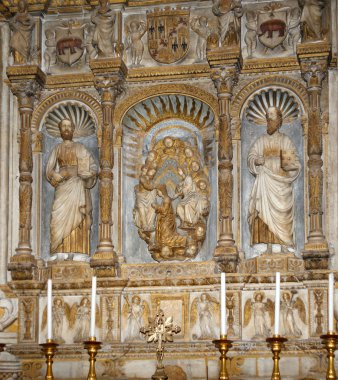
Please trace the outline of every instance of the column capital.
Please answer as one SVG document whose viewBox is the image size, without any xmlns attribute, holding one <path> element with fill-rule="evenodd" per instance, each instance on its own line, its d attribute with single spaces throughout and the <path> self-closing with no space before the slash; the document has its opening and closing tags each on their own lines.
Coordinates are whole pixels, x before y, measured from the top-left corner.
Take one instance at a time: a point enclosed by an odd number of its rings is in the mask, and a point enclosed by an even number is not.
<svg viewBox="0 0 338 380">
<path fill-rule="evenodd" d="M 218 94 L 219 95 L 229 93 L 227 94 L 232 94 L 233 87 L 237 84 L 238 80 L 239 69 L 237 67 L 233 66 L 234 67 L 222 67 L 215 69 L 212 70 L 211 74 L 211 78 L 217 90 Z"/>
<path fill-rule="evenodd" d="M 299 62 L 302 75 L 308 86 L 308 88 L 321 88 L 322 82 L 326 75 L 327 75 L 328 67 L 331 57 L 331 46 L 327 43 L 315 44 L 317 43 L 303 43 L 297 45 L 297 55 Z"/>
<path fill-rule="evenodd" d="M 102 75 L 94 77 L 94 85 L 101 97 L 103 102 L 110 102 L 115 103 L 117 97 L 124 92 L 124 78 L 120 75 L 112 74 L 114 75 Z"/>
<path fill-rule="evenodd" d="M 19 103 L 19 107 L 28 108 L 34 108 L 34 101 L 38 100 L 43 89 L 46 79 L 45 75 L 38 66 L 34 65 L 27 65 L 25 66 L 9 66 L 6 71 L 9 81 L 9 85 L 12 92 L 18 99 Z"/>
</svg>

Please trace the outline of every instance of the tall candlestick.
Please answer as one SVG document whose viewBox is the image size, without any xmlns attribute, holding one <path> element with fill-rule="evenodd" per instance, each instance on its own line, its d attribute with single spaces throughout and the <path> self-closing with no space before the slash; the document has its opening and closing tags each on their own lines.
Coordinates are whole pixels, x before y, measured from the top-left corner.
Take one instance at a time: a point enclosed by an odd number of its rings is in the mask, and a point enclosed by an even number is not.
<svg viewBox="0 0 338 380">
<path fill-rule="evenodd" d="M 331 273 L 329 275 L 329 283 L 328 302 L 328 329 L 329 333 L 333 333 L 334 331 L 333 325 L 334 315 L 334 275 L 335 274 Z"/>
<path fill-rule="evenodd" d="M 52 280 L 50 279 L 48 279 L 47 284 L 47 340 L 52 340 Z"/>
<path fill-rule="evenodd" d="M 227 332 L 226 309 L 226 284 L 225 273 L 221 273 L 221 303 L 220 301 L 221 307 L 221 336 L 226 336 Z"/>
<path fill-rule="evenodd" d="M 92 279 L 92 288 L 91 307 L 91 316 L 90 333 L 90 337 L 95 337 L 95 326 L 96 308 L 96 276 L 93 276 Z"/>
<path fill-rule="evenodd" d="M 280 308 L 280 272 L 276 272 L 276 282 L 275 301 L 275 318 L 274 335 L 278 336 L 279 334 L 279 326 Z"/>
</svg>

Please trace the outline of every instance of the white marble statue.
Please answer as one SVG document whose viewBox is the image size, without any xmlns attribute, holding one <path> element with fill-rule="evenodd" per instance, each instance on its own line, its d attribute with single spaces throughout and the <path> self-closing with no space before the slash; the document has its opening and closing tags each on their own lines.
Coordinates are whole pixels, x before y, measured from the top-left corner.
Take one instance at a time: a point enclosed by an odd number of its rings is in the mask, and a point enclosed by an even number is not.
<svg viewBox="0 0 338 380">
<path fill-rule="evenodd" d="M 60 253 L 73 253 L 90 254 L 90 233 L 92 222 L 92 207 L 90 189 L 96 184 L 97 168 L 93 157 L 83 144 L 72 141 L 75 127 L 71 121 L 67 119 L 63 119 L 59 124 L 60 132 L 63 142 L 55 146 L 50 155 L 47 163 L 46 172 L 46 177 L 55 189 L 54 201 L 52 210 L 50 228 L 51 254 Z"/>
<path fill-rule="evenodd" d="M 126 50 L 130 50 L 131 60 L 132 65 L 136 66 L 140 65 L 143 55 L 144 49 L 144 45 L 142 41 L 142 38 L 146 31 L 147 30 L 146 23 L 142 21 L 141 22 L 137 21 L 131 21 L 128 27 L 128 33 L 127 40 L 125 46 Z"/>
<path fill-rule="evenodd" d="M 197 192 L 196 184 L 193 179 L 190 175 L 184 176 L 183 172 L 180 169 L 179 172 L 184 179 L 183 180 L 176 190 L 176 196 L 180 196 L 182 199 L 178 202 L 176 212 L 181 221 L 180 228 L 195 225 L 201 220 L 202 216 L 206 214 L 208 210 L 209 204 L 208 198 Z"/>
<path fill-rule="evenodd" d="M 322 40 L 322 17 L 323 9 L 326 4 L 326 0 L 299 0 L 299 3 L 302 8 L 301 22 L 303 27 L 303 37 L 304 41 L 311 40 Z"/>
<path fill-rule="evenodd" d="M 153 231 L 155 227 L 155 220 L 156 214 L 154 208 L 150 206 L 155 202 L 157 192 L 152 181 L 156 173 L 156 169 L 149 169 L 145 164 L 141 169 L 141 174 L 139 184 L 135 186 L 134 190 L 135 192 L 135 206 L 133 211 L 134 221 L 135 225 L 140 229 L 147 231 Z"/>
<path fill-rule="evenodd" d="M 246 14 L 246 33 L 244 38 L 247 48 L 248 58 L 252 58 L 257 45 L 257 17 L 255 12 L 253 11 L 247 11 Z"/>
<path fill-rule="evenodd" d="M 95 24 L 95 29 L 92 41 L 92 43 L 96 50 L 99 58 L 107 57 L 111 57 L 115 55 L 114 46 L 115 41 L 114 38 L 114 27 L 116 16 L 112 9 L 110 9 L 108 0 L 99 0 L 100 5 L 97 11 L 92 15 L 91 20 L 92 23 Z"/>
<path fill-rule="evenodd" d="M 202 17 L 195 17 L 190 21 L 191 28 L 198 36 L 196 47 L 197 62 L 198 61 L 204 61 L 206 58 L 207 39 L 211 33 L 211 29 L 208 25 L 208 18 L 204 16 L 200 16 Z"/>
<path fill-rule="evenodd" d="M 33 30 L 35 26 L 35 22 L 32 16 L 28 15 L 28 4 L 26 0 L 20 0 L 18 3 L 18 13 L 10 20 L 9 25 L 12 32 L 11 38 L 9 43 L 10 49 L 13 55 L 14 60 L 14 64 L 24 64 L 29 63 L 31 59 L 32 47 L 32 38 Z"/>
<path fill-rule="evenodd" d="M 240 18 L 242 15 L 242 9 L 241 0 L 213 0 L 213 5 L 212 10 L 214 14 L 218 17 L 219 24 L 219 28 L 220 40 L 222 46 L 229 46 L 238 44 L 240 40 Z"/>
<path fill-rule="evenodd" d="M 269 244 L 279 244 L 285 247 L 294 247 L 295 215 L 294 182 L 300 174 L 301 166 L 296 151 L 296 147 L 288 136 L 278 131 L 282 125 L 282 113 L 277 107 L 270 107 L 267 111 L 267 134 L 264 134 L 255 141 L 250 148 L 247 161 L 250 173 L 256 178 L 251 193 L 249 202 L 248 219 L 251 235 L 251 245 L 262 243 Z"/>
</svg>

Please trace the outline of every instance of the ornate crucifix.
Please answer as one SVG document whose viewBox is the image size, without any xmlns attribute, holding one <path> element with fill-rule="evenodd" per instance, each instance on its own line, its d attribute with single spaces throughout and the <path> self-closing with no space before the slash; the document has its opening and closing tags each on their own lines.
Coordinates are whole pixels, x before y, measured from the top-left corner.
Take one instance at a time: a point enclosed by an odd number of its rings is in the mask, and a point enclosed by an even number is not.
<svg viewBox="0 0 338 380">
<path fill-rule="evenodd" d="M 160 308 L 157 313 L 155 318 L 149 318 L 149 322 L 148 326 L 143 327 L 139 328 L 141 333 L 146 335 L 147 339 L 147 343 L 157 343 L 156 355 L 157 357 L 157 365 L 156 370 L 152 378 L 154 380 L 167 380 L 168 378 L 164 370 L 163 360 L 164 354 L 164 342 L 173 342 L 173 333 L 178 334 L 182 329 L 178 326 L 173 324 L 173 317 L 165 317 L 163 312 Z"/>
</svg>

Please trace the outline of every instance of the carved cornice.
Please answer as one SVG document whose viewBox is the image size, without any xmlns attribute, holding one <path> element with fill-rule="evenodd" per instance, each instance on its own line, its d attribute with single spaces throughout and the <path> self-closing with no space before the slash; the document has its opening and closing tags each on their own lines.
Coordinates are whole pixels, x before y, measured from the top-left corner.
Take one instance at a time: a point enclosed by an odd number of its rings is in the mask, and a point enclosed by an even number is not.
<svg viewBox="0 0 338 380">
<path fill-rule="evenodd" d="M 254 73 L 271 72 L 290 71 L 299 70 L 300 67 L 297 58 L 287 57 L 277 57 L 279 58 L 261 59 L 248 59 L 244 61 L 243 67 L 241 71 L 243 73 Z"/>
<path fill-rule="evenodd" d="M 218 67 L 222 66 L 235 65 L 240 67 L 242 63 L 242 59 L 240 47 L 228 48 L 230 47 L 218 47 L 207 51 L 207 58 L 209 63 L 211 67 Z"/>
<path fill-rule="evenodd" d="M 208 64 L 193 64 L 191 65 L 169 66 L 150 67 L 144 68 L 135 68 L 129 69 L 127 79 L 128 82 L 135 82 L 155 80 L 162 80 L 183 79 L 202 77 L 210 77 L 210 68 Z"/>
<path fill-rule="evenodd" d="M 79 74 L 75 74 L 59 75 L 48 76 L 46 80 L 46 85 L 44 86 L 48 89 L 61 88 L 68 88 L 89 87 L 93 85 L 94 77 L 92 73 L 83 73 Z"/>
<path fill-rule="evenodd" d="M 98 59 L 90 60 L 89 65 L 91 70 L 94 75 L 113 75 L 113 74 L 117 75 L 122 78 L 126 77 L 128 71 L 127 67 L 122 59 L 118 57 L 119 58 L 110 58 Z"/>
<path fill-rule="evenodd" d="M 318 43 L 302 43 L 297 45 L 297 55 L 299 59 L 308 58 L 316 58 L 314 57 L 329 59 L 331 56 L 331 46 L 329 43 L 325 42 L 320 42 Z"/>
<path fill-rule="evenodd" d="M 133 94 L 122 101 L 117 105 L 114 115 L 114 119 L 113 121 L 115 126 L 120 126 L 123 118 L 126 112 L 134 105 L 146 99 L 156 96 L 164 94 L 175 94 L 186 95 L 198 99 L 203 102 L 209 105 L 213 112 L 215 116 L 215 122 L 218 126 L 218 101 L 213 95 L 206 91 L 200 88 L 191 85 L 183 84 L 165 84 L 160 84 L 149 87 L 143 88 L 137 91 L 133 92 Z"/>
<path fill-rule="evenodd" d="M 30 80 L 30 79 L 34 79 L 42 85 L 46 82 L 46 77 L 42 70 L 41 70 L 39 66 L 35 65 L 23 65 L 21 66 L 8 66 L 6 72 L 8 78 L 11 83 Z"/>
<path fill-rule="evenodd" d="M 40 126 L 41 120 L 47 112 L 53 105 L 58 103 L 62 101 L 66 101 L 79 102 L 86 105 L 94 114 L 94 115 L 99 127 L 102 120 L 102 111 L 100 103 L 92 96 L 90 94 L 80 91 L 66 90 L 55 93 L 41 101 L 37 108 L 35 110 L 33 114 L 31 128 L 37 130 Z"/>
</svg>

